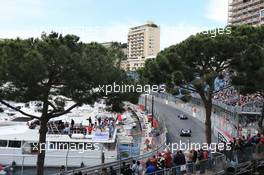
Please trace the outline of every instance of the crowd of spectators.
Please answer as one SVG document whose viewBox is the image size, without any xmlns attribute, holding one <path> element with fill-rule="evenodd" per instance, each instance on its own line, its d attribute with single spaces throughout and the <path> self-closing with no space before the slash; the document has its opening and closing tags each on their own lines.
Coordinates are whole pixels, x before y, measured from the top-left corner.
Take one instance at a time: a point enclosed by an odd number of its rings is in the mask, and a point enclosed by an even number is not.
<svg viewBox="0 0 264 175">
<path fill-rule="evenodd" d="M 109 117 L 101 118 L 102 117 L 95 118 L 95 121 L 92 120 L 90 116 L 87 120 L 88 120 L 88 125 L 84 125 L 81 123 L 76 123 L 72 118 L 70 123 L 68 122 L 64 122 L 61 120 L 54 121 L 50 121 L 47 126 L 48 126 L 48 133 L 53 134 L 51 133 L 60 134 L 67 134 L 69 135 L 77 133 L 81 133 L 85 135 L 87 134 L 90 135 L 94 132 L 99 132 L 97 131 L 105 132 L 109 131 L 109 137 L 111 138 L 115 128 L 115 120 L 113 117 Z M 39 120 L 35 120 L 31 122 L 28 122 L 27 124 L 30 129 L 35 129 L 38 125 L 39 127 L 40 123 Z"/>
<path fill-rule="evenodd" d="M 222 79 L 216 79 L 215 84 L 215 88 L 218 92 L 214 95 L 214 100 L 222 102 L 228 105 L 235 106 L 242 106 L 249 103 L 253 103 L 257 101 L 263 102 L 263 95 L 262 97 L 259 93 L 244 95 L 240 94 L 237 89 L 234 88 L 234 86 L 229 86 L 232 84 L 231 79 L 231 77 L 233 73 L 228 72 L 230 71 L 225 71 L 223 74 L 223 75 Z"/>
<path fill-rule="evenodd" d="M 201 149 L 197 150 L 193 149 L 192 150 L 182 151 L 180 150 L 173 154 L 169 151 L 165 151 L 149 158 L 145 162 L 133 161 L 133 164 L 131 166 L 124 163 L 120 172 L 124 175 L 140 175 L 144 173 L 147 174 L 154 174 L 154 173 L 158 175 L 169 169 L 173 171 L 177 175 L 181 175 L 182 171 L 186 171 L 188 175 L 195 172 L 193 171 L 199 171 L 201 175 L 206 173 L 206 168 L 210 166 L 209 159 L 213 157 L 210 151 Z M 238 149 L 242 155 L 248 154 L 244 151 L 246 147 L 251 147 L 258 145 L 262 146 L 262 150 L 257 150 L 264 153 L 264 134 L 257 134 L 252 136 L 248 135 L 247 137 L 243 136 L 239 138 L 233 138 L 233 141 L 231 141 L 231 152 L 235 153 Z M 183 165 L 185 165 L 185 169 L 181 169 Z M 111 175 L 113 174 L 108 174 Z"/>
<path fill-rule="evenodd" d="M 202 165 L 209 157 L 209 151 L 201 149 L 199 150 L 191 149 L 193 150 L 188 150 L 184 152 L 181 150 L 177 151 L 174 155 L 169 151 L 167 151 L 163 153 L 158 153 L 158 155 L 148 159 L 146 163 L 146 174 L 151 174 L 156 172 L 158 174 L 163 174 L 162 172 L 165 170 L 171 169 L 176 175 L 180 175 L 182 174 L 182 170 L 181 166 L 186 165 L 186 170 L 184 170 L 188 173 L 193 173 L 194 171 L 194 165 L 196 170 L 197 170 L 198 166 L 196 165 Z M 199 166 L 200 173 L 205 173 L 205 165 L 203 166 Z"/>
<path fill-rule="evenodd" d="M 232 87 L 230 87 L 226 89 L 223 89 L 214 95 L 214 100 L 222 102 L 226 104 L 226 105 L 237 106 L 243 106 L 246 104 L 252 103 L 252 104 L 258 101 L 261 102 L 264 100 L 262 96 L 261 95 L 257 93 L 248 95 L 245 95 L 239 94 L 237 90 Z"/>
<path fill-rule="evenodd" d="M 258 132 L 258 134 L 251 136 L 250 133 L 247 137 L 243 136 L 242 136 L 238 138 L 233 138 L 233 141 L 231 142 L 231 146 L 233 150 L 242 150 L 246 147 L 249 147 L 254 146 L 259 144 L 263 144 L 264 146 L 264 134 L 259 134 Z"/>
<path fill-rule="evenodd" d="M 179 168 L 183 165 L 186 165 L 186 171 L 190 172 L 190 173 L 194 172 L 194 170 L 193 165 L 197 165 L 200 164 L 205 161 L 209 158 L 209 152 L 201 149 L 196 151 L 194 149 L 189 151 L 183 152 L 180 150 L 173 154 L 169 151 L 165 151 L 161 153 L 157 153 L 157 155 L 154 155 L 146 160 L 147 161 L 137 161 L 133 160 L 131 165 L 124 162 L 122 164 L 120 172 L 123 175 L 135 175 L 152 174 L 156 173 L 157 174 L 163 174 L 162 171 L 171 169 L 171 168 L 175 167 L 175 171 L 176 175 L 180 175 L 181 173 L 181 168 Z M 111 166 L 108 172 L 107 168 L 102 174 L 107 175 L 116 175 L 116 172 Z M 205 166 L 200 166 L 200 173 L 205 173 Z"/>
<path fill-rule="evenodd" d="M 222 152 L 226 155 L 227 160 L 234 166 L 242 162 L 251 160 L 252 159 L 264 158 L 264 134 L 257 134 L 252 136 L 250 135 L 246 136 L 248 137 L 242 136 L 238 138 L 233 138 L 233 140 L 231 142 L 231 150 L 226 150 Z M 255 157 L 252 156 L 254 155 Z"/>
</svg>

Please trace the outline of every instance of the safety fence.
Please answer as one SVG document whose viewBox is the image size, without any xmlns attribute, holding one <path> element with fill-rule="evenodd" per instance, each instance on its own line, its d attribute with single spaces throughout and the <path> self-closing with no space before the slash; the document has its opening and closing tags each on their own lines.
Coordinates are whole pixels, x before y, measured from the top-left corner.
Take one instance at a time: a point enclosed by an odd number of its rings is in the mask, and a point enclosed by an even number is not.
<svg viewBox="0 0 264 175">
<path fill-rule="evenodd" d="M 213 100 L 213 104 L 211 117 L 212 123 L 212 129 L 216 137 L 219 137 L 219 130 L 221 133 L 221 135 L 229 133 L 224 136 L 229 138 L 236 137 L 243 135 L 254 134 L 257 132 L 258 124 L 258 118 L 260 117 L 260 113 L 261 107 L 252 107 L 252 112 L 249 112 L 249 107 L 243 107 L 236 106 L 238 107 L 227 105 L 218 101 Z M 206 112 L 203 103 L 200 97 L 196 94 L 192 94 L 192 97 L 190 101 L 186 103 L 179 99 L 179 97 L 166 93 L 150 93 L 155 96 L 157 100 L 161 100 L 165 103 L 172 105 L 179 110 L 199 120 L 205 124 L 205 120 Z M 247 108 L 247 110 L 244 109 Z"/>
<path fill-rule="evenodd" d="M 246 147 L 242 148 L 239 150 L 233 150 L 217 153 L 209 159 L 195 162 L 187 162 L 187 164 L 183 165 L 174 166 L 170 168 L 167 168 L 150 173 L 145 173 L 148 175 L 183 175 L 195 174 L 218 175 L 251 175 L 255 174 L 264 175 L 264 144 L 259 144 Z"/>
<path fill-rule="evenodd" d="M 229 175 L 248 175 L 257 174 L 261 175 L 264 174 L 264 144 L 259 143 L 259 144 L 248 146 L 250 147 L 243 147 L 237 150 L 233 150 L 224 152 L 225 156 L 226 154 L 226 159 L 229 163 L 226 169 L 226 174 Z"/>
<path fill-rule="evenodd" d="M 194 174 L 204 174 L 209 175 L 213 174 L 216 175 L 220 175 L 225 173 L 226 166 L 225 157 L 223 154 L 217 153 L 217 154 L 213 156 L 213 157 L 206 160 L 203 160 L 195 162 L 188 162 L 184 165 L 173 166 L 173 167 L 155 171 L 154 173 L 144 173 L 147 175 L 175 175 Z"/>
<path fill-rule="evenodd" d="M 249 146 L 242 146 L 241 148 L 234 150 L 226 150 L 222 152 L 226 157 L 227 161 L 230 162 L 231 167 L 232 166 L 235 166 L 241 163 L 247 162 L 248 161 L 252 161 L 259 160 L 264 158 L 264 145 L 263 143 L 259 143 L 257 144 L 253 144 Z"/>
</svg>

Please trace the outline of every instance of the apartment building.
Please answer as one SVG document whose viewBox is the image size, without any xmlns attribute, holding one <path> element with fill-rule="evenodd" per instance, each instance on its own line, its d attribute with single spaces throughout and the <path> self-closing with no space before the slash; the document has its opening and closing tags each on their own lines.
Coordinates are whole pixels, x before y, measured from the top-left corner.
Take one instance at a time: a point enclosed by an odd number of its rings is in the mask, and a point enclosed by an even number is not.
<svg viewBox="0 0 264 175">
<path fill-rule="evenodd" d="M 155 59 L 160 50 L 160 27 L 155 24 L 152 22 L 147 22 L 146 24 L 139 26 L 133 27 L 129 29 L 127 47 L 127 53 L 128 59 L 124 61 L 123 61 L 121 65 L 123 69 L 131 71 L 133 71 L 139 68 L 144 66 L 145 61 L 148 59 Z"/>
<path fill-rule="evenodd" d="M 237 25 L 246 24 L 255 26 L 264 24 L 264 0 L 229 0 L 229 6 L 228 23 L 232 25 Z"/>
</svg>

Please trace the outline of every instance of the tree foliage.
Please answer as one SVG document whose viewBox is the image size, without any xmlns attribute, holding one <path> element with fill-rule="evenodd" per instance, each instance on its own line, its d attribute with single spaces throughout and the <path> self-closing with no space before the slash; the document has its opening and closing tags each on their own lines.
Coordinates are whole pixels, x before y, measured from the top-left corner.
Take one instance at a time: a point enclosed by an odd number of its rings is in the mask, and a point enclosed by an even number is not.
<svg viewBox="0 0 264 175">
<path fill-rule="evenodd" d="M 167 48 L 158 55 L 156 60 L 151 63 L 151 65 L 146 64 L 145 74 L 149 81 L 153 81 L 157 75 L 159 82 L 165 83 L 168 87 L 173 89 L 178 88 L 184 89 L 190 92 L 198 93 L 200 96 L 204 104 L 206 113 L 206 134 L 207 142 L 211 144 L 211 112 L 213 95 L 216 91 L 214 82 L 217 77 L 222 79 L 222 71 L 228 68 L 232 59 L 240 48 L 237 42 L 232 36 L 225 34 L 214 37 L 201 33 L 191 36 L 182 42 Z M 155 75 L 151 72 L 157 73 Z"/>
<path fill-rule="evenodd" d="M 41 37 L 36 39 L 32 38 L 23 40 L 20 39 L 0 41 L 0 103 L 1 103 L 26 116 L 39 119 L 41 123 L 39 133 L 39 144 L 46 142 L 47 124 L 50 119 L 56 117 L 63 115 L 69 112 L 74 108 L 83 104 L 92 104 L 97 98 L 105 96 L 104 92 L 99 92 L 98 87 L 107 84 L 111 84 L 115 81 L 121 81 L 126 79 L 126 75 L 116 65 L 120 52 L 118 48 L 106 48 L 99 44 L 93 43 L 86 44 L 79 41 L 79 37 L 72 35 L 61 35 L 57 33 L 53 33 L 47 34 L 43 33 Z M 7 100 L 22 102 L 35 101 L 41 101 L 43 105 L 41 112 L 41 117 L 26 113 L 9 104 Z M 62 108 L 63 104 L 55 100 L 51 96 L 62 95 L 72 100 L 76 103 L 66 109 Z M 43 174 L 45 151 L 38 153 L 37 174 L 39 175 Z M 118 98 L 116 102 L 119 106 L 123 98 Z M 109 99 L 116 98 L 118 93 L 109 97 Z"/>
<path fill-rule="evenodd" d="M 236 37 L 240 37 L 242 41 L 241 44 L 241 50 L 237 56 L 232 61 L 232 67 L 234 71 L 234 75 L 232 77 L 232 82 L 239 91 L 241 93 L 245 95 L 258 93 L 264 99 L 264 42 L 263 44 L 264 38 L 264 26 L 257 27 L 247 26 L 234 26 L 236 32 L 232 34 Z M 259 119 L 258 123 L 260 131 L 264 132 L 264 123 L 263 125 L 264 117 L 264 101 L 261 102 L 263 103 L 262 108 L 261 116 Z"/>
</svg>

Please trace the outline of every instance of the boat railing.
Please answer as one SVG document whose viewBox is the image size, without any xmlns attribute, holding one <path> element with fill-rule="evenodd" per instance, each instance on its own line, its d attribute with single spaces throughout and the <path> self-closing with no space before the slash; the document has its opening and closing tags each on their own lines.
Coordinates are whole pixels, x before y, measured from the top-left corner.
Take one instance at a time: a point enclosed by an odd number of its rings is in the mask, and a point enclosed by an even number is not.
<svg viewBox="0 0 264 175">
<path fill-rule="evenodd" d="M 160 143 L 151 149 L 153 150 L 151 150 L 143 154 L 129 157 L 124 159 L 119 158 L 121 159 L 112 162 L 101 164 L 94 166 L 85 167 L 68 171 L 64 174 L 67 175 L 71 175 L 77 172 L 81 172 L 88 175 L 94 175 L 96 171 L 100 172 L 101 171 L 105 168 L 113 167 L 113 169 L 121 171 L 120 170 L 123 162 L 130 164 L 132 163 L 132 160 L 143 161 L 155 155 L 157 155 L 158 152 L 163 152 L 167 147 L 167 138 L 166 140 L 167 134 L 167 130 L 164 122 L 161 117 L 157 117 L 158 122 L 160 122 L 160 125 L 164 125 L 162 131 L 162 133 L 158 136 L 157 141 L 156 143 Z M 61 173 L 59 173 L 55 175 L 59 175 Z"/>
<path fill-rule="evenodd" d="M 105 168 L 113 167 L 113 169 L 120 170 L 123 162 L 126 162 L 127 164 L 131 164 L 133 160 L 135 160 L 140 161 L 145 160 L 152 156 L 157 154 L 159 152 L 164 151 L 164 150 L 166 146 L 166 139 L 162 139 L 165 141 L 163 142 L 153 150 L 144 154 L 130 157 L 125 159 L 121 159 L 116 161 L 111 162 L 97 165 L 95 166 L 85 167 L 77 169 L 74 169 L 66 172 L 65 175 L 71 175 L 77 172 L 81 172 L 88 175 L 94 175 L 96 171 L 100 171 Z M 164 138 L 166 138 L 166 133 L 163 133 L 161 136 Z M 60 175 L 60 173 L 58 173 L 54 175 Z"/>
</svg>

